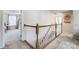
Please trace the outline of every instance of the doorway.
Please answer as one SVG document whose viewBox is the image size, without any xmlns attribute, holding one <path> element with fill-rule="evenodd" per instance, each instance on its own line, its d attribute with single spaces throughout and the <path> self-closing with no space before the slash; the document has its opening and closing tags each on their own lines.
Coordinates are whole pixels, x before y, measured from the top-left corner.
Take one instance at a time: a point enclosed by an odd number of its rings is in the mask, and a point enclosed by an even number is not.
<svg viewBox="0 0 79 59">
<path fill-rule="evenodd" d="M 20 35 L 18 34 L 20 34 L 19 25 L 19 18 L 18 17 L 20 16 L 16 15 L 8 14 L 8 16 L 6 28 L 5 36 L 6 40 L 5 41 L 5 46 L 6 44 L 5 48 L 17 48 L 17 45 L 14 44 L 17 44 L 17 42 L 19 39 Z"/>
</svg>

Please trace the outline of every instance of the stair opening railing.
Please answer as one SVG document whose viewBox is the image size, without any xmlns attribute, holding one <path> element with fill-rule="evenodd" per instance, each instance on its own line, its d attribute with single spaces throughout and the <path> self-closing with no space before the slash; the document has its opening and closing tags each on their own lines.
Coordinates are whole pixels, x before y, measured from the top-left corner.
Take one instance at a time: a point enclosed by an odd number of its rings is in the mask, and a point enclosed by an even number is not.
<svg viewBox="0 0 79 59">
<path fill-rule="evenodd" d="M 60 24 L 55 24 L 47 25 L 39 26 L 37 23 L 36 26 L 30 25 L 23 24 L 25 25 L 23 26 L 31 27 L 36 29 L 36 47 L 34 48 L 38 49 L 46 47 L 50 42 L 56 38 L 56 37 L 62 33 L 62 23 Z M 47 39 L 45 39 L 50 30 L 53 25 L 55 27 L 55 31 L 54 31 L 53 30 L 50 34 L 48 39 L 52 36 L 53 31 L 54 33 L 55 35 L 55 36 L 52 40 L 48 42 L 43 46 L 41 46 L 44 42 L 44 41 L 48 40 Z M 49 28 L 45 35 L 42 39 L 42 41 L 39 41 L 39 37 L 38 39 L 39 34 L 39 30 L 40 28 L 44 28 L 45 27 L 49 27 Z M 60 32 L 57 36 L 57 25 L 60 25 L 61 27 L 61 33 Z"/>
<path fill-rule="evenodd" d="M 54 25 L 55 30 L 50 30 L 51 29 L 51 27 L 53 27 L 53 26 L 50 26 L 44 37 L 42 39 L 41 43 L 40 43 L 40 48 L 45 48 L 48 45 L 54 40 L 62 33 L 62 23 L 61 24 L 56 24 Z M 57 29 L 59 29 L 58 26 L 61 26 L 61 28 L 60 29 L 61 31 L 58 34 Z M 50 34 L 48 34 L 50 32 Z M 53 36 L 55 36 L 53 37 Z M 50 31 L 51 31 L 51 32 Z"/>
</svg>

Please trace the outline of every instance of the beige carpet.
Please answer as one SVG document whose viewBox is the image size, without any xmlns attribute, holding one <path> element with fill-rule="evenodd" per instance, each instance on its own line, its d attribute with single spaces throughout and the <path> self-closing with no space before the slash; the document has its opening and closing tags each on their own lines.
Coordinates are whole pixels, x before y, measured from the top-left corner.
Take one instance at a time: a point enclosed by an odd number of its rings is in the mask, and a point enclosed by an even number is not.
<svg viewBox="0 0 79 59">
<path fill-rule="evenodd" d="M 62 34 L 48 45 L 45 49 L 79 49 L 79 40 L 73 39 L 72 36 L 73 38 L 72 34 L 66 34 L 62 33 Z M 19 30 L 11 30 L 7 32 L 6 32 L 5 36 L 5 40 L 6 46 L 5 44 L 5 49 L 30 49 L 30 48 L 25 42 L 21 41 L 19 37 L 20 34 Z"/>
<path fill-rule="evenodd" d="M 25 42 L 21 41 L 19 35 L 20 37 L 20 31 L 18 30 L 10 30 L 6 32 L 5 37 L 5 41 L 6 45 L 5 43 L 5 49 L 29 49 L 30 48 Z"/>
<path fill-rule="evenodd" d="M 62 33 L 61 35 L 49 44 L 46 48 L 47 49 L 79 49 L 79 40 L 73 39 L 72 37 L 74 36 L 71 34 L 66 34 Z"/>
</svg>

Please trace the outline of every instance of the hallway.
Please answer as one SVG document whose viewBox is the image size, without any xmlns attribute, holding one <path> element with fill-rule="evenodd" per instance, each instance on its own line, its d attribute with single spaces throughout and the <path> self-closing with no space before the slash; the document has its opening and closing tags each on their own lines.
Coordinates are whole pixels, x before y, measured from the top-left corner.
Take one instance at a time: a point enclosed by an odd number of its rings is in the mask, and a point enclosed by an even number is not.
<svg viewBox="0 0 79 59">
<path fill-rule="evenodd" d="M 75 39 L 79 39 L 79 22 L 78 24 L 79 20 L 79 11 L 69 10 L 12 10 L 8 11 L 10 10 L 2 11 L 4 10 L 0 11 L 3 13 L 0 13 L 1 17 L 0 22 L 1 20 L 0 27 L 1 25 L 0 31 L 1 29 L 0 36 L 0 48 L 9 49 L 78 49 L 79 47 L 79 41 Z"/>
</svg>

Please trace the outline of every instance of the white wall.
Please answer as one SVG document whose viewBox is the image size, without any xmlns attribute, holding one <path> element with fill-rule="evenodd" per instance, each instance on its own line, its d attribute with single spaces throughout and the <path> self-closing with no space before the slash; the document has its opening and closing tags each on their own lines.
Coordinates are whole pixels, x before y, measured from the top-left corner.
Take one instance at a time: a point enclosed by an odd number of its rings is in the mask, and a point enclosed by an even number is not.
<svg viewBox="0 0 79 59">
<path fill-rule="evenodd" d="M 50 13 L 48 12 L 50 11 L 46 11 L 34 10 L 33 11 L 31 10 L 27 11 L 23 11 L 24 22 L 25 24 L 29 24 L 32 25 L 30 24 L 35 25 L 38 23 L 40 25 L 46 25 L 51 24 L 51 20 L 53 19 L 54 21 L 54 15 Z"/>
<path fill-rule="evenodd" d="M 4 48 L 5 45 L 4 40 L 4 23 L 3 16 L 3 12 L 4 11 L 0 10 L 0 48 Z"/>
<path fill-rule="evenodd" d="M 74 18 L 73 23 L 73 33 L 75 34 L 79 34 L 79 10 L 74 10 L 73 13 Z"/>
<path fill-rule="evenodd" d="M 54 10 L 52 13 L 48 11 L 42 10 L 28 10 L 30 11 L 24 10 L 23 13 L 24 24 L 33 25 L 40 24 L 38 25 L 43 25 L 54 24 L 55 22 L 56 16 L 61 16 L 62 17 L 63 25 L 62 29 L 63 33 L 71 34 L 73 31 L 73 13 L 71 12 L 60 13 L 60 12 L 56 14 L 56 11 L 54 14 Z M 25 33 L 24 37 L 26 37 L 23 39 L 29 41 L 33 46 L 34 44 L 32 43 L 36 41 L 36 36 L 34 31 L 36 30 L 32 28 L 29 28 L 25 27 L 24 29 Z M 71 23 L 64 23 L 64 18 L 63 18 L 65 13 L 67 13 L 71 14 L 72 19 L 71 17 L 70 21 L 71 19 Z M 39 36 L 39 40 L 44 36 L 48 29 L 47 27 L 45 28 L 41 28 L 40 31 Z M 58 30 L 59 32 L 59 29 Z"/>
<path fill-rule="evenodd" d="M 70 34 L 74 31 L 72 30 L 73 28 L 73 13 L 66 12 L 68 13 L 66 14 L 70 14 L 71 16 L 70 20 L 72 21 L 69 23 L 64 23 L 64 16 L 66 13 L 63 14 L 63 33 Z"/>
<path fill-rule="evenodd" d="M 55 20 L 55 15 L 54 15 L 50 13 L 48 12 L 50 11 L 46 11 L 34 10 L 28 11 L 24 10 L 23 13 L 24 24 L 33 25 L 39 24 L 40 25 L 48 25 L 54 22 L 53 20 Z M 25 38 L 24 39 L 31 43 L 34 47 L 35 46 L 36 38 L 36 34 L 35 29 L 27 27 L 24 28 L 25 33 L 24 36 Z M 43 37 L 46 32 L 48 28 L 47 26 L 47 28 L 43 28 L 41 29 L 39 34 L 39 39 L 42 39 L 40 37 Z"/>
</svg>

